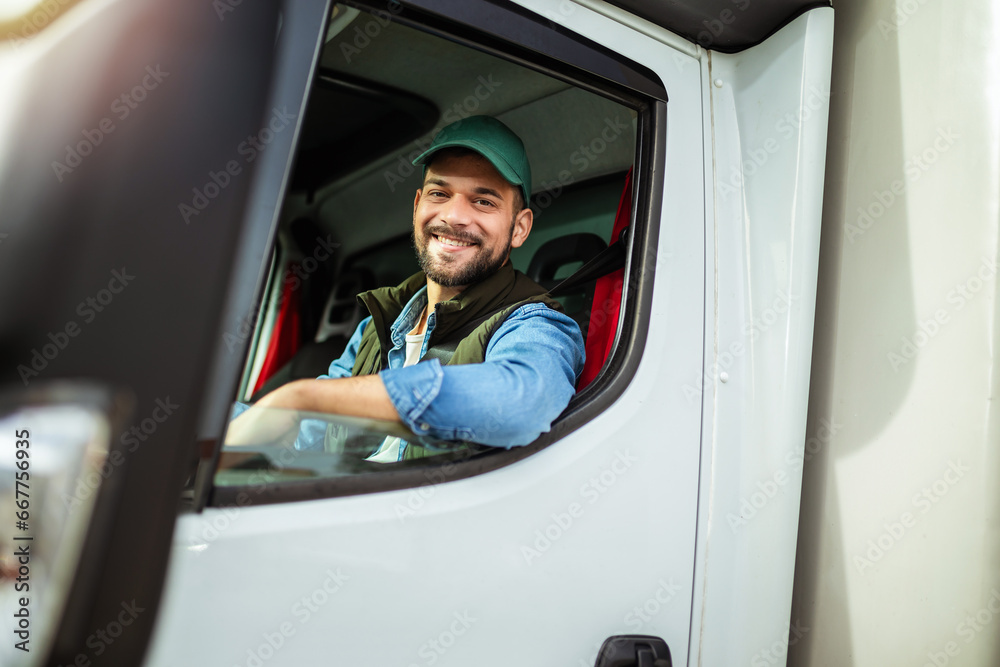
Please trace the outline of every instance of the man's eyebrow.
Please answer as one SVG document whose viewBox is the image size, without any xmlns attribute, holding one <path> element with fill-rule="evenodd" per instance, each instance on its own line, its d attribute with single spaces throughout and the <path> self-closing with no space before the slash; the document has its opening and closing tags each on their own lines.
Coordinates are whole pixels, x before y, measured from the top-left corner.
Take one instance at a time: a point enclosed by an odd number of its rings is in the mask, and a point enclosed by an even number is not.
<svg viewBox="0 0 1000 667">
<path fill-rule="evenodd" d="M 494 197 L 502 201 L 505 200 L 503 196 L 499 191 L 486 187 L 478 187 L 473 190 L 473 192 L 478 195 L 486 195 Z M 435 185 L 446 188 L 450 187 L 450 183 L 442 178 L 433 176 L 427 178 L 424 184 L 425 188 L 428 185 Z"/>
<path fill-rule="evenodd" d="M 504 200 L 504 197 L 497 191 L 490 188 L 483 187 L 479 187 L 474 190 L 475 194 L 483 195 L 487 195 L 492 196 L 502 201 Z"/>
</svg>

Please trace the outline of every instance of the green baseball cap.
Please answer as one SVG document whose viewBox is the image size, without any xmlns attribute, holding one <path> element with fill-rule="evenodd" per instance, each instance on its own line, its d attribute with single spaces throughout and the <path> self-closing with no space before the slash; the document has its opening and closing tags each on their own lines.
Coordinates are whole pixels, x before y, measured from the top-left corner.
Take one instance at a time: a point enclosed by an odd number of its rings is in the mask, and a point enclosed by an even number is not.
<svg viewBox="0 0 1000 667">
<path fill-rule="evenodd" d="M 431 155 L 441 149 L 449 147 L 464 147 L 479 153 L 493 165 L 503 178 L 513 185 L 521 188 L 526 206 L 530 200 L 531 184 L 531 172 L 529 162 L 521 139 L 503 123 L 495 118 L 480 115 L 466 118 L 447 125 L 434 138 L 430 147 L 413 161 L 414 166 L 424 164 L 424 171 Z"/>
</svg>

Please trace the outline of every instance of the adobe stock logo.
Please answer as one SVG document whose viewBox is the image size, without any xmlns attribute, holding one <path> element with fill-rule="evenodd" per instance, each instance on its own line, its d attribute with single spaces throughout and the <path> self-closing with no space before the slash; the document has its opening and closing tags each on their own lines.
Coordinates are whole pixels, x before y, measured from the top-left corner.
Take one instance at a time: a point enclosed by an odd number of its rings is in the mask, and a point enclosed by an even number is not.
<svg viewBox="0 0 1000 667">
<path fill-rule="evenodd" d="M 417 651 L 418 656 L 423 658 L 423 664 L 428 666 L 433 665 L 479 620 L 473 616 L 466 610 L 460 613 L 456 611 L 452 615 L 453 621 L 435 637 L 424 642 Z M 408 667 L 419 667 L 414 662 Z"/>
<path fill-rule="evenodd" d="M 97 122 L 96 126 L 82 130 L 82 138 L 74 144 L 68 144 L 65 148 L 64 162 L 52 161 L 51 166 L 58 181 L 63 182 L 65 176 L 72 173 L 104 140 L 106 136 L 115 131 L 116 127 L 114 119 L 109 115 Z M 110 112 L 120 121 L 125 121 L 139 105 L 146 100 L 149 93 L 156 89 L 170 73 L 162 70 L 159 64 L 145 67 L 145 76 L 134 87 L 115 98 L 110 105 Z"/>
<path fill-rule="evenodd" d="M 480 107 L 499 87 L 503 86 L 503 82 L 495 79 L 493 73 L 477 76 L 477 86 L 462 100 L 443 111 L 439 124 L 426 136 L 416 140 L 411 144 L 416 148 L 408 153 L 399 154 L 395 163 L 383 172 L 383 177 L 390 192 L 394 192 L 396 187 L 415 172 L 424 168 L 412 164 L 415 159 L 432 145 L 434 136 L 445 126 L 476 114 Z"/>
<path fill-rule="evenodd" d="M 71 341 L 83 331 L 76 319 L 70 319 L 61 328 L 47 334 L 48 342 L 31 350 L 30 358 L 27 363 L 18 364 L 17 369 L 25 388 L 33 377 L 38 377 L 61 352 L 67 348 Z M 111 277 L 106 288 L 101 289 L 95 294 L 86 298 L 77 305 L 76 312 L 83 320 L 84 324 L 90 324 L 95 320 L 98 314 L 104 311 L 135 277 L 123 266 L 120 271 L 116 269 L 111 271 Z"/>
<path fill-rule="evenodd" d="M 921 515 L 925 515 L 946 497 L 951 490 L 963 480 L 966 474 L 972 472 L 972 468 L 958 460 L 949 460 L 948 466 L 936 479 L 912 495 L 911 504 L 914 509 L 919 510 L 919 516 L 910 511 L 903 511 L 898 516 L 898 520 L 883 522 L 882 526 L 884 530 L 876 537 L 867 541 L 864 553 L 853 557 L 853 563 L 859 574 L 864 575 L 867 569 L 877 569 L 876 564 L 884 558 L 890 550 L 918 525 Z"/>
<path fill-rule="evenodd" d="M 858 206 L 856 222 L 846 224 L 843 230 L 848 241 L 851 245 L 876 224 L 896 202 L 902 200 L 909 187 L 921 179 L 931 168 L 962 136 L 949 127 L 937 129 L 936 136 L 924 150 L 908 158 L 904 164 L 904 178 L 894 179 L 885 190 L 873 190 L 872 197 L 866 206 Z"/>
<path fill-rule="evenodd" d="M 952 315 L 961 310 L 975 298 L 977 294 L 993 280 L 997 273 L 997 263 L 994 258 L 983 256 L 980 263 L 968 278 L 958 283 L 946 294 L 946 303 L 955 305 L 953 309 L 949 307 L 936 308 L 931 318 L 918 320 L 918 326 L 909 337 L 905 336 L 901 337 L 899 346 L 886 354 L 887 361 L 894 373 L 914 359 L 952 320 Z"/>
<path fill-rule="evenodd" d="M 774 498 L 785 495 L 785 487 L 791 482 L 796 485 L 800 478 L 795 474 L 802 469 L 804 462 L 808 461 L 826 445 L 830 443 L 834 437 L 844 426 L 833 420 L 824 419 L 820 419 L 816 434 L 806 440 L 803 452 L 793 451 L 787 453 L 784 460 L 787 467 L 794 473 L 790 476 L 784 469 L 778 469 L 762 480 L 758 480 L 750 493 L 740 498 L 738 512 L 727 512 L 726 519 L 731 531 L 735 534 L 757 516 Z"/>
<path fill-rule="evenodd" d="M 897 0 L 892 6 L 892 14 L 888 20 L 882 18 L 877 22 L 877 26 L 882 37 L 886 39 L 890 33 L 894 32 L 898 33 L 905 24 L 915 15 L 922 5 L 926 4 L 929 0 Z"/>
<path fill-rule="evenodd" d="M 325 570 L 326 579 L 310 593 L 301 597 L 290 609 L 290 614 L 297 619 L 300 626 L 304 626 L 340 591 L 352 577 L 342 572 L 340 567 Z M 260 634 L 261 641 L 254 646 L 246 649 L 246 659 L 233 667 L 261 667 L 275 656 L 291 638 L 295 636 L 298 628 L 287 618 L 271 631 L 266 631 Z M 287 659 L 280 664 L 289 664 Z"/>
<path fill-rule="evenodd" d="M 121 447 L 129 447 L 124 453 L 121 448 L 113 448 L 98 470 L 93 470 L 84 477 L 79 477 L 72 497 L 63 492 L 61 498 L 66 508 L 73 509 L 79 506 L 99 489 L 103 481 L 107 480 L 126 460 L 126 455 L 132 453 L 151 436 L 156 432 L 160 425 L 168 420 L 181 405 L 173 403 L 169 395 L 164 398 L 155 399 L 153 408 L 148 416 L 120 435 Z"/>
<path fill-rule="evenodd" d="M 706 372 L 702 373 L 694 382 L 683 385 L 682 390 L 689 403 L 699 399 L 706 387 L 711 387 L 717 378 L 725 382 L 728 370 L 754 346 L 745 344 L 741 341 L 735 341 L 726 348 L 721 348 L 717 359 Z M 750 321 L 744 325 L 743 334 L 752 343 L 765 334 L 777 323 L 786 320 L 783 316 L 798 308 L 799 296 L 778 290 L 768 307 L 756 315 L 752 315 Z"/>
<path fill-rule="evenodd" d="M 190 204 L 182 202 L 178 204 L 178 212 L 186 224 L 191 223 L 191 218 L 200 215 L 236 177 L 243 173 L 243 167 L 254 162 L 257 158 L 275 139 L 276 135 L 290 126 L 297 115 L 288 112 L 286 106 L 280 110 L 274 107 L 269 121 L 257 134 L 249 135 L 237 146 L 237 153 L 243 157 L 244 164 L 233 158 L 228 160 L 219 171 L 210 170 L 204 186 L 191 188 L 193 194 Z"/>
<path fill-rule="evenodd" d="M 810 631 L 810 627 L 801 625 L 798 619 L 794 623 L 786 623 L 785 629 L 781 634 L 780 638 L 776 640 L 770 645 L 759 651 L 751 658 L 751 667 L 768 667 L 772 665 L 785 665 L 789 647 L 794 646 Z"/>
<path fill-rule="evenodd" d="M 808 87 L 798 109 L 793 112 L 789 111 L 776 121 L 773 131 L 780 135 L 784 141 L 777 139 L 773 134 L 761 142 L 756 147 L 750 146 L 743 150 L 740 163 L 731 167 L 728 179 L 720 177 L 718 181 L 718 189 L 724 201 L 731 195 L 740 193 L 744 183 L 762 171 L 772 156 L 777 155 L 813 116 L 825 107 L 830 98 L 830 91 L 821 89 L 813 85 Z"/>
<path fill-rule="evenodd" d="M 990 630 L 995 618 L 1000 615 L 1000 590 L 994 588 L 989 591 L 990 595 L 985 604 L 976 611 L 974 615 L 970 608 L 963 621 L 957 624 L 954 630 L 955 635 L 964 639 L 966 645 L 970 644 L 984 631 Z M 952 658 L 957 657 L 961 652 L 961 647 L 957 641 L 953 639 L 942 646 L 940 651 L 933 651 L 926 653 L 928 660 L 922 667 L 944 667 L 950 663 Z"/>
<path fill-rule="evenodd" d="M 392 16 L 402 13 L 403 7 L 397 0 L 390 0 L 386 6 L 386 10 L 372 10 L 373 17 L 362 25 L 355 25 L 353 33 L 344 35 L 345 39 L 340 40 L 339 47 L 345 62 L 350 63 L 353 57 L 357 56 L 373 42 L 381 33 L 382 29 L 386 28 L 392 23 Z"/>
<path fill-rule="evenodd" d="M 36 4 L 36 9 L 29 14 L 24 15 L 21 21 L 19 33 L 8 32 L 6 38 L 12 45 L 14 49 L 18 49 L 25 44 L 27 40 L 37 35 L 39 31 L 45 28 L 63 11 L 62 7 L 68 4 L 71 0 L 47 0 Z"/>
<path fill-rule="evenodd" d="M 568 163 L 575 168 L 577 175 L 586 172 L 613 143 L 622 136 L 630 137 L 632 128 L 630 120 L 623 121 L 617 116 L 614 118 L 606 117 L 600 130 L 588 141 L 581 142 L 575 151 L 568 156 Z M 540 185 L 541 191 L 533 195 L 532 208 L 537 218 L 560 196 L 565 188 L 577 181 L 579 177 L 569 169 L 561 169 L 552 182 L 542 181 Z"/>
<path fill-rule="evenodd" d="M 724 8 L 719 13 L 716 18 L 710 20 L 706 19 L 702 21 L 702 25 L 706 28 L 697 34 L 696 40 L 698 44 L 707 49 L 726 31 L 727 27 L 734 23 L 737 19 L 738 15 L 730 8 Z M 751 4 L 751 0 L 730 0 L 730 4 L 740 11 L 745 11 Z"/>
<path fill-rule="evenodd" d="M 569 503 L 564 512 L 550 513 L 551 521 L 542 529 L 535 529 L 534 540 L 530 545 L 524 544 L 519 548 L 527 566 L 548 551 L 585 515 L 587 507 L 583 503 L 574 501 Z M 601 469 L 600 473 L 592 477 L 579 488 L 579 496 L 587 501 L 587 505 L 593 505 L 631 469 L 640 460 L 627 450 L 616 452 L 615 458 Z"/>
</svg>

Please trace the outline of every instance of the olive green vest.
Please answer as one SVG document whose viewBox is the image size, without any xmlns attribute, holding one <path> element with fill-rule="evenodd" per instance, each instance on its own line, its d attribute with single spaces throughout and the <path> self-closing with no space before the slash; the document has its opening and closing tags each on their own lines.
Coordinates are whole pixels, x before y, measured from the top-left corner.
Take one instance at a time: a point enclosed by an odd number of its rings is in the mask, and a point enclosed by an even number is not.
<svg viewBox="0 0 1000 667">
<path fill-rule="evenodd" d="M 437 358 L 444 365 L 483 363 L 488 344 L 492 336 L 509 315 L 523 304 L 541 302 L 561 313 L 562 307 L 558 302 L 547 296 L 544 288 L 514 269 L 508 262 L 494 275 L 435 307 L 436 323 L 422 361 Z M 359 294 L 358 299 L 368 310 L 372 319 L 363 332 L 352 374 L 356 376 L 374 374 L 388 367 L 387 356 L 392 347 L 390 328 L 410 300 L 426 283 L 425 273 L 418 272 L 394 288 L 382 288 Z M 412 442 L 405 449 L 404 459 L 419 458 L 435 453 Z M 455 449 L 469 449 L 468 444 Z"/>
</svg>

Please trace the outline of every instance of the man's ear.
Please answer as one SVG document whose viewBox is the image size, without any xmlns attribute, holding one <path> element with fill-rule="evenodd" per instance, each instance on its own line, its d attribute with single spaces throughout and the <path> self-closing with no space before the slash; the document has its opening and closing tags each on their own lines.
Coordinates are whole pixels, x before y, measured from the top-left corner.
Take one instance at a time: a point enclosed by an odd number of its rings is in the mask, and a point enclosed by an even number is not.
<svg viewBox="0 0 1000 667">
<path fill-rule="evenodd" d="M 516 248 L 521 246 L 527 238 L 531 230 L 533 222 L 533 212 L 529 207 L 525 207 L 515 216 L 514 225 L 511 241 L 511 247 Z"/>
<path fill-rule="evenodd" d="M 417 189 L 416 192 L 413 207 L 413 212 L 415 216 L 416 210 L 422 193 L 422 189 Z"/>
</svg>

